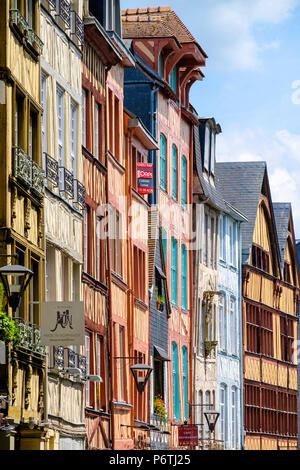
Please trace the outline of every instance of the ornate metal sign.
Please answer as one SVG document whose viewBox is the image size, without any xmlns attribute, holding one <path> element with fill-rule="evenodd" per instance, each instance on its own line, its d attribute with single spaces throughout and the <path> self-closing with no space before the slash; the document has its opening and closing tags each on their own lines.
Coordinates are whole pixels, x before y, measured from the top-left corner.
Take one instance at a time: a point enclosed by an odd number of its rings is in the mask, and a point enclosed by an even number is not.
<svg viewBox="0 0 300 470">
<path fill-rule="evenodd" d="M 41 304 L 41 345 L 57 346 L 84 345 L 84 302 L 65 302 L 45 302 Z"/>
</svg>

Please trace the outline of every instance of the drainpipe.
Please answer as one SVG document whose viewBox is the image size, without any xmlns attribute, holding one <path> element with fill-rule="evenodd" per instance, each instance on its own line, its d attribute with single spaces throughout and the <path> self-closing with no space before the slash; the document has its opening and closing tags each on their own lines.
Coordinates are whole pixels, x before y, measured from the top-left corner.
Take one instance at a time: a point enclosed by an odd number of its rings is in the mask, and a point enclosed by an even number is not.
<svg viewBox="0 0 300 470">
<path fill-rule="evenodd" d="M 242 239 L 241 222 L 238 223 L 239 233 L 239 247 L 238 254 L 239 258 L 238 262 L 239 270 L 239 309 L 241 313 L 239 317 L 239 334 L 240 352 L 239 350 L 240 356 L 240 429 L 241 449 L 244 449 L 244 405 L 243 400 L 244 402 L 243 393 L 243 323 L 242 319 L 243 315 L 242 306 Z"/>
<path fill-rule="evenodd" d="M 158 87 L 151 89 L 150 109 L 149 113 L 150 117 L 150 131 L 156 140 L 157 138 L 157 93 L 159 89 Z M 153 163 L 153 179 L 155 183 L 154 186 L 154 194 L 149 194 L 149 202 L 151 206 L 158 204 L 158 189 L 157 166 L 157 150 L 153 150 L 149 152 L 149 158 L 150 162 L 148 163 Z"/>
</svg>

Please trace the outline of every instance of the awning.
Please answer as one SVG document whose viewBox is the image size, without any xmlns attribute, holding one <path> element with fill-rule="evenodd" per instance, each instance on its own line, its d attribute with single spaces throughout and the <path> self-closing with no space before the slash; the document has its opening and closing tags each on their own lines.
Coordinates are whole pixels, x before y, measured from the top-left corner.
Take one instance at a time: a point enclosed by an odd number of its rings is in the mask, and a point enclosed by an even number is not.
<svg viewBox="0 0 300 470">
<path fill-rule="evenodd" d="M 167 354 L 163 349 L 159 347 L 154 345 L 154 358 L 161 359 L 159 360 L 166 361 L 171 361 Z"/>
<path fill-rule="evenodd" d="M 165 280 L 166 278 L 166 277 L 161 268 L 157 266 L 155 266 L 156 271 L 157 269 L 158 274 L 161 278 Z"/>
</svg>

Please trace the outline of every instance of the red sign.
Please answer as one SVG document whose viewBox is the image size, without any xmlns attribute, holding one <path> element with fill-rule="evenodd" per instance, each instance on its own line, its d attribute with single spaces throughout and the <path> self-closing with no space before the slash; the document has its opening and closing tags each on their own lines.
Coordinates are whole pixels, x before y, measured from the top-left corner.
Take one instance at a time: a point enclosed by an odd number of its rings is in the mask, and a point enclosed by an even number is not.
<svg viewBox="0 0 300 470">
<path fill-rule="evenodd" d="M 178 427 L 178 435 L 179 441 L 178 445 L 181 446 L 186 446 L 190 445 L 197 446 L 199 443 L 198 432 L 198 428 L 197 426 L 187 425 L 183 425 Z"/>
<path fill-rule="evenodd" d="M 140 162 L 142 163 L 137 163 L 137 189 L 140 194 L 149 194 L 153 193 L 153 163 L 146 163 Z"/>
</svg>

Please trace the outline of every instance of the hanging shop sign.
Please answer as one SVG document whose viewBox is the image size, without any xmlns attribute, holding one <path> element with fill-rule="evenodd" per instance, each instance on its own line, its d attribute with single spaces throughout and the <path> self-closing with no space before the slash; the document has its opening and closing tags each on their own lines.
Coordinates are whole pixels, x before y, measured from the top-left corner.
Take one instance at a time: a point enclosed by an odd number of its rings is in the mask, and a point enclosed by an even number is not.
<svg viewBox="0 0 300 470">
<path fill-rule="evenodd" d="M 59 346 L 84 345 L 84 302 L 62 301 L 64 302 L 45 302 L 41 303 L 41 344 L 45 346 Z"/>
<path fill-rule="evenodd" d="M 184 425 L 178 427 L 178 441 L 179 439 L 178 445 L 181 446 L 187 446 L 191 445 L 193 446 L 197 446 L 199 442 L 198 433 L 198 427 L 196 426 Z"/>
<path fill-rule="evenodd" d="M 154 192 L 153 183 L 153 163 L 147 163 L 139 162 L 141 163 L 137 163 L 137 187 L 138 193 L 143 195 L 147 194 L 150 194 Z"/>
</svg>

